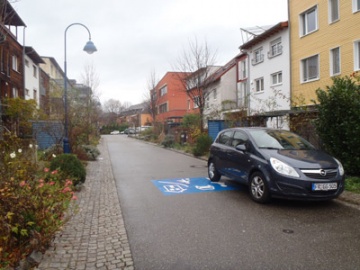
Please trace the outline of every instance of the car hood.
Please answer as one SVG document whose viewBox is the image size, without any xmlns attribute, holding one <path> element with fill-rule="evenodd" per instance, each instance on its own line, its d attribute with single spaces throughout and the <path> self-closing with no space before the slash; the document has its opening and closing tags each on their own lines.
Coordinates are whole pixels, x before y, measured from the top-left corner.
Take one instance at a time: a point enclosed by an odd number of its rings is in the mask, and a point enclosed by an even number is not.
<svg viewBox="0 0 360 270">
<path fill-rule="evenodd" d="M 338 165 L 334 158 L 328 154 L 320 150 L 287 150 L 284 149 L 280 150 L 263 150 L 265 155 L 270 159 L 270 156 L 276 158 L 294 167 L 301 168 L 309 168 L 307 169 L 316 168 L 334 168 L 338 167 Z"/>
</svg>

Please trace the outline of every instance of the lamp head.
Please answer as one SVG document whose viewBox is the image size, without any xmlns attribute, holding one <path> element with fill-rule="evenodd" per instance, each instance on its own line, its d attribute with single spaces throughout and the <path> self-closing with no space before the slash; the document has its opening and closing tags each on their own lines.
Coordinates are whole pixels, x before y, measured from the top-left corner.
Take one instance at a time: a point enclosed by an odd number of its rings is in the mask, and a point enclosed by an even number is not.
<svg viewBox="0 0 360 270">
<path fill-rule="evenodd" d="M 86 44 L 84 48 L 82 49 L 89 54 L 91 54 L 97 51 L 97 50 L 94 44 L 90 39 Z"/>
</svg>

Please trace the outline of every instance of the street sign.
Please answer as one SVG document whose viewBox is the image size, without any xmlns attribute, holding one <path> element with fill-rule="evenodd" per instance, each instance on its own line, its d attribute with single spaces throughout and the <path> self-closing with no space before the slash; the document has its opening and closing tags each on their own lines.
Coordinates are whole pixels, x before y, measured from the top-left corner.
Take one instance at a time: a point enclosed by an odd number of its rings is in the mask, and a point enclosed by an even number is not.
<svg viewBox="0 0 360 270">
<path fill-rule="evenodd" d="M 172 179 L 156 180 L 152 180 L 153 184 L 165 195 L 171 195 L 184 194 L 206 192 L 211 192 L 231 190 L 235 190 L 239 189 L 238 187 L 226 184 L 223 182 L 212 182 L 207 178 L 201 177 L 199 178 L 182 178 Z"/>
</svg>

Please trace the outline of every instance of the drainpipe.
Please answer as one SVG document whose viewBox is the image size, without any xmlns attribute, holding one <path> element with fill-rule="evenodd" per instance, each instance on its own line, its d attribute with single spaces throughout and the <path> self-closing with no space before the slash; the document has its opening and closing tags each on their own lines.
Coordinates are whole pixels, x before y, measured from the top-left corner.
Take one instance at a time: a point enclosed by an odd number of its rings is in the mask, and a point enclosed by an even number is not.
<svg viewBox="0 0 360 270">
<path fill-rule="evenodd" d="M 246 94 L 247 108 L 247 115 L 250 116 L 250 97 L 250 87 L 251 83 L 250 76 L 250 53 L 249 55 L 248 50 L 241 50 L 242 53 L 246 54 L 247 59 L 247 79 L 246 90 Z"/>
</svg>

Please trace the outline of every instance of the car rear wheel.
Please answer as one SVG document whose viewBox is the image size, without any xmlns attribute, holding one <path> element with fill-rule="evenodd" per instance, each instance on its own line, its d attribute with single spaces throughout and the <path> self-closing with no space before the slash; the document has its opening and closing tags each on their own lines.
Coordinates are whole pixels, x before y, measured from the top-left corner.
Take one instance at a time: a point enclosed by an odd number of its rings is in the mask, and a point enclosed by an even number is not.
<svg viewBox="0 0 360 270">
<path fill-rule="evenodd" d="M 221 176 L 219 172 L 217 170 L 215 164 L 213 160 L 210 160 L 208 164 L 208 173 L 209 179 L 213 182 L 218 182 L 220 180 Z"/>
<path fill-rule="evenodd" d="M 261 172 L 256 172 L 251 175 L 249 186 L 250 195 L 252 199 L 256 202 L 261 203 L 265 203 L 269 201 L 270 199 L 270 194 L 268 186 L 264 176 Z"/>
</svg>

